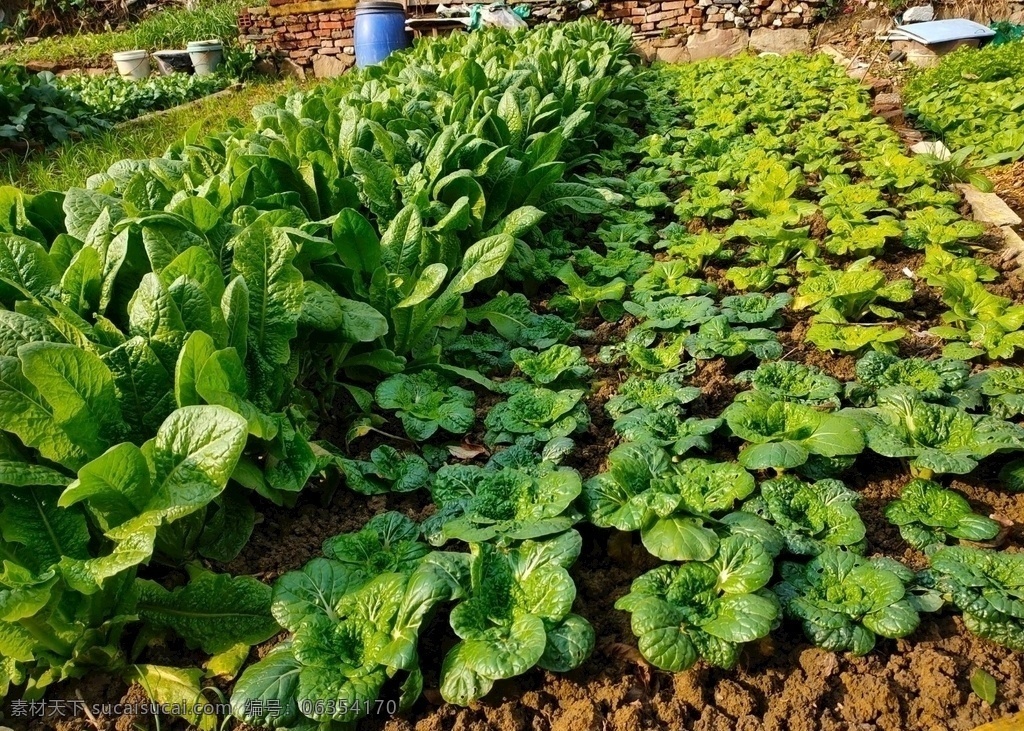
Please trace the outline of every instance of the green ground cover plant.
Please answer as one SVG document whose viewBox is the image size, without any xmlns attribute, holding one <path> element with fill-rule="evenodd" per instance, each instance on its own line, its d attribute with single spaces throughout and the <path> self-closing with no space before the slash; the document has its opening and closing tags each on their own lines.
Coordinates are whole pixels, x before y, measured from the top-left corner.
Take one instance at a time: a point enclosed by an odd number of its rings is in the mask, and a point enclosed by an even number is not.
<svg viewBox="0 0 1024 731">
<path fill-rule="evenodd" d="M 1017 40 L 1008 43 L 988 46 L 982 50 L 962 49 L 943 58 L 936 67 L 916 74 L 907 85 L 905 94 L 908 111 L 918 123 L 955 150 L 970 147 L 972 156 L 994 162 L 1014 161 L 1024 155 L 1024 137 L 1021 114 L 1024 83 L 1021 61 L 1024 56 L 1024 42 Z"/>
<path fill-rule="evenodd" d="M 960 614 L 969 632 L 1020 650 L 1016 538 L 991 511 L 996 477 L 1018 488 L 1024 430 L 1017 422 L 1016 301 L 995 291 L 1004 275 L 975 258 L 976 232 L 934 166 L 907 154 L 892 129 L 871 115 L 866 92 L 826 57 L 750 57 L 640 70 L 624 30 L 584 20 L 511 34 L 496 29 L 422 42 L 382 64 L 254 107 L 251 123 L 189 130 L 160 157 L 117 161 L 70 189 L 32 194 L 0 188 L 0 408 L 7 417 L 0 428 L 0 682 L 8 696 L 39 697 L 57 681 L 104 670 L 138 682 L 154 700 L 200 695 L 211 682 L 200 669 L 159 664 L 155 642 L 180 641 L 224 670 L 235 720 L 269 728 L 338 729 L 379 712 L 418 712 L 420 697 L 467 707 L 519 676 L 593 671 L 592 653 L 630 655 L 629 636 L 603 637 L 626 618 L 593 617 L 595 593 L 628 615 L 640 655 L 658 669 L 677 673 L 702 661 L 728 671 L 768 648 L 775 632 L 839 653 L 897 652 L 936 611 Z M 267 540 L 297 541 L 299 558 L 256 579 L 225 570 Z M 334 527 L 309 548 L 310 533 L 290 515 L 328 515 Z M 594 572 L 619 576 L 611 596 Z M 206 729 L 219 719 L 187 718 Z"/>
</svg>

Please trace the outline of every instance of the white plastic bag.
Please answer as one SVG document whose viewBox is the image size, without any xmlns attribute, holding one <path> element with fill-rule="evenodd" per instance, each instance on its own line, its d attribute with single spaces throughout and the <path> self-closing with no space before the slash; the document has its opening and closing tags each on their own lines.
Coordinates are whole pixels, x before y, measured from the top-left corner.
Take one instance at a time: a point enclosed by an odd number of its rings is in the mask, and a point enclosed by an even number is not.
<svg viewBox="0 0 1024 731">
<path fill-rule="evenodd" d="M 527 23 L 508 7 L 503 5 L 498 7 L 491 6 L 482 8 L 480 12 L 480 26 L 491 26 L 501 27 L 509 30 L 513 30 L 527 27 Z"/>
</svg>

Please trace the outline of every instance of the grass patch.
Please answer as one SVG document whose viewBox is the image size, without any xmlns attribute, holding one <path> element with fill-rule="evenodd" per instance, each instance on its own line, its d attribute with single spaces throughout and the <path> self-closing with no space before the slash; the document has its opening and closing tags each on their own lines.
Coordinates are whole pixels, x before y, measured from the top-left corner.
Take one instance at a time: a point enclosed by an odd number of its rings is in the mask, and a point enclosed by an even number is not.
<svg viewBox="0 0 1024 731">
<path fill-rule="evenodd" d="M 141 159 L 161 156 L 169 145 L 181 138 L 186 130 L 198 121 L 202 123 L 204 131 L 213 132 L 224 129 L 229 119 L 236 118 L 248 123 L 251 119 L 250 111 L 254 105 L 266 102 L 297 89 L 294 80 L 270 83 L 253 83 L 230 95 L 205 99 L 181 109 L 175 109 L 154 118 L 131 121 L 83 141 L 70 142 L 27 157 L 0 156 L 0 178 L 30 193 L 84 186 L 89 175 L 106 170 L 113 163 L 126 158 Z"/>
<path fill-rule="evenodd" d="M 202 3 L 194 9 L 174 8 L 155 13 L 126 29 L 100 33 L 89 33 L 48 37 L 35 43 L 21 46 L 6 54 L 4 60 L 16 63 L 26 63 L 31 61 L 78 62 L 85 64 L 105 62 L 113 52 L 138 49 L 154 50 L 183 48 L 190 41 L 214 38 L 230 39 L 236 35 L 237 13 L 244 3 L 240 0 L 212 0 Z"/>
</svg>

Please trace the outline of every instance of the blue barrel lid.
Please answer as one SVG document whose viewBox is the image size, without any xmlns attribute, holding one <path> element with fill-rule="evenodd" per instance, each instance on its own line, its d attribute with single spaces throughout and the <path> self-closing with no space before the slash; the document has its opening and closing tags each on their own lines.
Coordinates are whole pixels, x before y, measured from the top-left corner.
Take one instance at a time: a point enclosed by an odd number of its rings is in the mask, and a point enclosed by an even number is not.
<svg viewBox="0 0 1024 731">
<path fill-rule="evenodd" d="M 362 0 L 356 4 L 356 14 L 387 13 L 400 12 L 404 14 L 405 10 L 405 6 L 401 3 L 388 0 Z"/>
</svg>

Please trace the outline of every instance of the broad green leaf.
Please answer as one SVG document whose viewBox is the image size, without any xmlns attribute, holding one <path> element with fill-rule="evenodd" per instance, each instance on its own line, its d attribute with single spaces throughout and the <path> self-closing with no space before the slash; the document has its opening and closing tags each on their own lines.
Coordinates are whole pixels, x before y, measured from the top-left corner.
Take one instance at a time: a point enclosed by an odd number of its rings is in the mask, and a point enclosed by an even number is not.
<svg viewBox="0 0 1024 731">
<path fill-rule="evenodd" d="M 673 516 L 656 520 L 642 530 L 642 541 L 646 549 L 659 558 L 669 561 L 706 561 L 712 557 L 718 548 L 719 541 L 714 532 L 702 525 L 700 519 L 685 517 Z"/>
<path fill-rule="evenodd" d="M 202 731 L 216 731 L 218 720 L 216 714 L 202 712 L 211 701 L 203 694 L 201 685 L 203 673 L 201 669 L 182 669 L 153 665 L 133 665 L 124 673 L 127 680 L 139 683 L 147 694 L 155 703 L 162 704 L 183 710 L 181 716 L 186 722 Z"/>
<path fill-rule="evenodd" d="M 43 342 L 27 344 L 18 349 L 25 376 L 46 399 L 51 406 L 54 420 L 85 453 L 91 456 L 98 456 L 123 433 L 124 427 L 111 372 L 98 356 L 74 346 Z"/>
<path fill-rule="evenodd" d="M 190 513 L 209 502 L 222 492 L 235 467 L 247 440 L 247 425 L 244 418 L 222 406 L 187 406 L 174 411 L 161 426 L 155 437 L 144 445 L 143 450 L 151 466 L 155 488 L 154 493 L 146 508 L 168 520 L 174 520 Z"/>
<path fill-rule="evenodd" d="M 44 458 L 74 469 L 87 461 L 88 457 L 83 449 L 73 442 L 71 437 L 57 421 L 49 405 L 41 396 L 36 388 L 23 374 L 20 361 L 15 358 L 0 356 L 0 410 L 6 417 L 0 428 L 17 435 L 21 442 L 28 447 L 37 449 Z"/>
<path fill-rule="evenodd" d="M 250 577 L 236 577 L 199 570 L 194 572 L 187 584 L 169 591 L 154 582 L 139 580 L 138 612 L 141 618 L 153 627 L 171 629 L 184 639 L 189 647 L 197 647 L 210 654 L 224 652 L 239 643 L 251 645 L 264 641 L 280 630 L 270 612 L 272 588 Z"/>
<path fill-rule="evenodd" d="M 244 722 L 274 728 L 293 728 L 304 719 L 298 708 L 297 692 L 299 672 L 303 666 L 294 657 L 290 645 L 286 642 L 273 648 L 261 661 L 247 668 L 234 687 L 231 698 L 232 713 Z"/>
<path fill-rule="evenodd" d="M 353 209 L 342 209 L 336 218 L 332 230 L 332 238 L 342 262 L 353 271 L 370 274 L 380 265 L 381 257 L 380 244 L 372 225 L 361 215 Z"/>
<path fill-rule="evenodd" d="M 752 641 L 767 635 L 771 629 L 777 615 L 776 605 L 764 598 L 755 594 L 740 594 L 723 597 L 716 607 L 716 618 L 701 624 L 701 629 L 726 641 L 739 643 Z"/>
<path fill-rule="evenodd" d="M 35 241 L 7 233 L 0 233 L 0 301 L 10 305 L 14 300 L 55 295 L 59 284 L 60 275 L 43 246 Z"/>
<path fill-rule="evenodd" d="M 249 296 L 249 315 L 247 347 L 270 366 L 287 364 L 290 357 L 290 343 L 297 335 L 297 323 L 301 312 L 303 299 L 303 282 L 301 273 L 291 264 L 297 252 L 289 237 L 266 216 L 262 216 L 233 238 L 234 255 L 231 273 L 243 277 Z"/>
<path fill-rule="evenodd" d="M 997 696 L 997 684 L 995 678 L 989 673 L 981 668 L 975 668 L 970 677 L 970 683 L 974 694 L 991 706 L 995 704 Z"/>
</svg>

